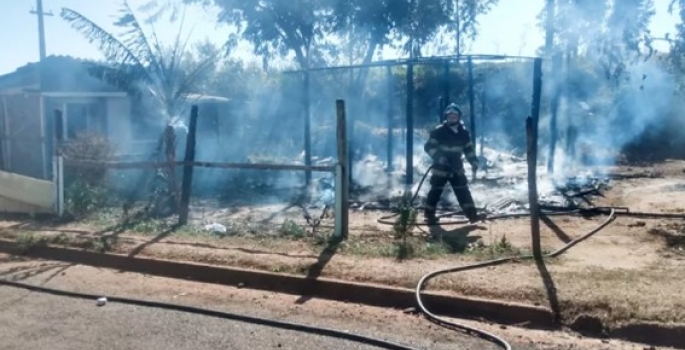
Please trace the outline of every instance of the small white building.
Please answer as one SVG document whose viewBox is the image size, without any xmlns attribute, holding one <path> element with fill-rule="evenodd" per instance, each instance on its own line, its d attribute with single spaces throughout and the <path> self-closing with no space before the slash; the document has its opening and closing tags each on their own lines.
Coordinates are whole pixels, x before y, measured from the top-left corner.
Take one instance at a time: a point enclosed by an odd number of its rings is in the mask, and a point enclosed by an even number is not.
<svg viewBox="0 0 685 350">
<path fill-rule="evenodd" d="M 14 182 L 40 181 L 47 182 L 53 180 L 53 160 L 56 110 L 61 111 L 63 118 L 62 131 L 67 141 L 82 132 L 97 132 L 106 136 L 123 156 L 138 156 L 153 153 L 163 129 L 164 121 L 151 122 L 140 116 L 145 113 L 136 111 L 136 105 L 128 94 L 91 76 L 84 61 L 66 56 L 50 56 L 39 63 L 30 63 L 11 73 L 0 76 L 0 172 L 12 178 Z M 188 115 L 183 117 L 183 122 L 187 123 L 191 104 L 200 105 L 200 117 L 198 125 L 198 150 L 202 150 L 202 143 L 213 144 L 220 143 L 224 118 L 228 113 L 228 99 L 191 94 L 188 98 Z M 0 190 L 0 212 L 7 211 L 2 208 L 10 195 L 16 197 L 16 193 L 5 193 Z M 44 205 L 47 187 L 43 191 L 30 197 L 41 198 L 35 204 Z M 185 133 L 177 133 L 178 145 L 184 144 Z M 4 178 L 0 175 L 0 187 L 9 187 L 2 184 Z M 40 74 L 44 77 L 42 87 L 39 80 Z"/>
</svg>

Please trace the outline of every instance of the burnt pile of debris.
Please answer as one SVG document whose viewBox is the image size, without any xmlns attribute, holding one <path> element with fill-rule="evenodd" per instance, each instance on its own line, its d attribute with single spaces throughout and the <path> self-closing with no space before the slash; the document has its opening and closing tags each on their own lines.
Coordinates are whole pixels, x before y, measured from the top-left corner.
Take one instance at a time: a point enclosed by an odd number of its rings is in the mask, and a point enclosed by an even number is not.
<svg viewBox="0 0 685 350">
<path fill-rule="evenodd" d="M 520 214 L 527 213 L 529 209 L 527 183 L 527 165 L 525 157 L 485 148 L 479 157 L 482 171 L 478 173 L 475 179 L 470 179 L 470 186 L 474 199 L 481 210 L 494 215 Z M 394 211 L 404 195 L 416 195 L 414 205 L 420 209 L 429 188 L 428 176 L 420 188 L 418 181 L 412 187 L 410 192 L 405 190 L 403 172 L 384 172 L 384 163 L 373 157 L 367 157 L 364 161 L 364 168 L 358 168 L 357 172 L 361 173 L 365 168 L 364 179 L 372 179 L 363 186 L 357 186 L 351 196 L 350 208 L 356 210 L 371 210 Z M 603 196 L 604 192 L 610 189 L 612 176 L 593 174 L 580 175 L 553 179 L 546 176 L 545 171 L 541 166 L 539 172 L 538 188 L 542 209 L 563 209 L 586 208 L 594 206 L 593 199 Z M 459 206 L 452 192 L 448 187 L 439 204 L 439 210 L 458 213 Z M 430 165 L 430 159 L 418 156 L 415 160 L 415 178 L 421 179 Z"/>
</svg>

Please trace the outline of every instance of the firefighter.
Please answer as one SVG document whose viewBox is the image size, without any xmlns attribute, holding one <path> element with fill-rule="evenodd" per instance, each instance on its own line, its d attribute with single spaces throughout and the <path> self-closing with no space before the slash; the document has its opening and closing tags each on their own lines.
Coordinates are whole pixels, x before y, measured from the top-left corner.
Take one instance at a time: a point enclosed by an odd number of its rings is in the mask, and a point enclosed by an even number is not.
<svg viewBox="0 0 685 350">
<path fill-rule="evenodd" d="M 436 216 L 436 208 L 445 186 L 449 182 L 464 213 L 471 223 L 477 222 L 479 219 L 471 193 L 469 189 L 462 156 L 470 163 L 474 175 L 478 168 L 478 161 L 470 134 L 465 128 L 462 121 L 462 111 L 456 104 L 450 103 L 444 111 L 446 120 L 430 133 L 429 139 L 424 146 L 424 150 L 428 153 L 433 160 L 433 167 L 431 171 L 430 188 L 425 203 L 425 219 L 428 224 L 437 224 L 439 220 Z"/>
</svg>

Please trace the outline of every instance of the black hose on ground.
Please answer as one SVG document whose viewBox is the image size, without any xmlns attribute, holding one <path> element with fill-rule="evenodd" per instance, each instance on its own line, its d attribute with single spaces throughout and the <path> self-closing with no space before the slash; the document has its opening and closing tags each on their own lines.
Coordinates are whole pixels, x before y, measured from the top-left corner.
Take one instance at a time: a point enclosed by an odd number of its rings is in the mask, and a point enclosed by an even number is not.
<svg viewBox="0 0 685 350">
<path fill-rule="evenodd" d="M 107 296 L 107 301 L 124 304 L 164 309 L 174 311 L 184 312 L 242 322 L 318 335 L 341 339 L 386 349 L 395 350 L 418 350 L 415 348 L 367 336 L 351 333 L 344 331 L 265 318 L 238 314 L 215 310 L 162 302 L 111 296 Z M 94 302 L 102 296 L 90 294 L 73 292 L 38 286 L 26 283 L 17 282 L 0 279 L 0 285 L 60 296 L 75 298 L 92 300 Z"/>
<path fill-rule="evenodd" d="M 440 275 L 499 265 L 514 261 L 531 260 L 535 257 L 531 255 L 524 255 L 498 259 L 462 266 L 443 269 L 431 272 L 423 276 L 418 283 L 415 292 L 415 297 L 419 308 L 424 315 L 430 320 L 449 327 L 472 333 L 501 346 L 503 349 L 510 350 L 512 349 L 509 343 L 504 339 L 484 330 L 448 320 L 433 313 L 426 308 L 422 300 L 421 293 L 428 281 Z M 603 223 L 593 230 L 586 234 L 570 242 L 563 247 L 551 253 L 545 255 L 542 257 L 557 257 L 579 243 L 587 239 L 604 228 L 616 218 L 615 213 L 612 211 L 607 219 Z"/>
<path fill-rule="evenodd" d="M 489 332 L 463 324 L 451 321 L 437 315 L 428 310 L 421 299 L 421 292 L 428 281 L 440 275 L 477 269 L 479 268 L 500 265 L 508 262 L 535 259 L 533 255 L 525 255 L 486 261 L 470 265 L 448 268 L 434 271 L 423 276 L 416 287 L 416 301 L 421 311 L 430 320 L 443 325 L 472 333 L 501 346 L 503 348 L 507 350 L 511 350 L 511 345 L 505 340 Z M 544 255 L 544 257 L 551 258 L 557 257 L 573 247 L 577 244 L 587 239 L 604 228 L 616 219 L 615 211 L 611 211 L 608 218 L 598 227 L 582 236 L 575 239 L 559 249 L 551 253 Z"/>
<path fill-rule="evenodd" d="M 448 327 L 474 334 L 494 343 L 507 350 L 511 350 L 510 344 L 504 339 L 484 330 L 447 320 L 433 313 L 425 307 L 421 297 L 421 292 L 428 281 L 440 275 L 499 265 L 508 262 L 534 259 L 533 255 L 511 257 L 493 260 L 462 266 L 443 269 L 431 272 L 423 276 L 419 281 L 415 290 L 415 296 L 419 309 L 429 320 Z M 629 208 L 621 207 L 606 207 L 578 208 L 547 206 L 541 206 L 541 213 L 547 216 L 558 216 L 574 214 L 589 215 L 608 215 L 607 220 L 590 232 L 570 242 L 558 250 L 543 256 L 549 258 L 559 256 L 574 246 L 587 239 L 601 230 L 613 221 L 618 215 L 623 216 L 645 218 L 660 218 L 685 219 L 685 215 L 637 212 L 631 212 Z M 509 214 L 488 215 L 483 220 L 492 220 L 509 218 L 528 217 L 531 213 L 513 213 Z M 412 196 L 410 204 L 412 206 L 432 166 L 423 175 L 416 192 Z M 382 224 L 393 225 L 394 221 L 389 220 L 400 213 L 395 213 L 390 215 L 381 217 L 377 221 Z M 436 225 L 450 225 L 467 224 L 470 220 L 463 220 L 441 221 Z M 457 211 L 441 215 L 442 217 L 459 213 Z M 425 223 L 416 223 L 416 225 L 432 225 Z"/>
</svg>

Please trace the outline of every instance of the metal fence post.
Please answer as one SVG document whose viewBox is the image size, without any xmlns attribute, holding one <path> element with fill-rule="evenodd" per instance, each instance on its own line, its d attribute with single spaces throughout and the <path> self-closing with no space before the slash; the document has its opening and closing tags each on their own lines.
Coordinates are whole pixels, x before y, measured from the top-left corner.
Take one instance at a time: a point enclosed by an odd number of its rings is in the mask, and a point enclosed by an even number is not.
<svg viewBox="0 0 685 350">
<path fill-rule="evenodd" d="M 407 67 L 406 81 L 407 87 L 406 95 L 407 93 L 406 110 L 405 109 L 406 117 L 406 147 L 405 151 L 406 163 L 406 170 L 405 185 L 409 188 L 413 184 L 414 166 L 413 162 L 414 152 L 414 118 L 413 114 L 414 104 L 414 63 L 409 63 Z"/>
<path fill-rule="evenodd" d="M 337 138 L 338 160 L 336 165 L 335 176 L 335 228 L 334 237 L 338 240 L 346 239 L 348 235 L 349 213 L 349 187 L 348 164 L 348 150 L 346 121 L 345 104 L 344 100 L 336 100 L 337 124 Z"/>
<path fill-rule="evenodd" d="M 60 149 L 64 139 L 64 127 L 63 112 L 56 108 L 54 112 L 53 129 L 53 178 L 55 189 L 55 211 L 60 218 L 64 215 L 64 183 L 63 160 Z"/>
</svg>

